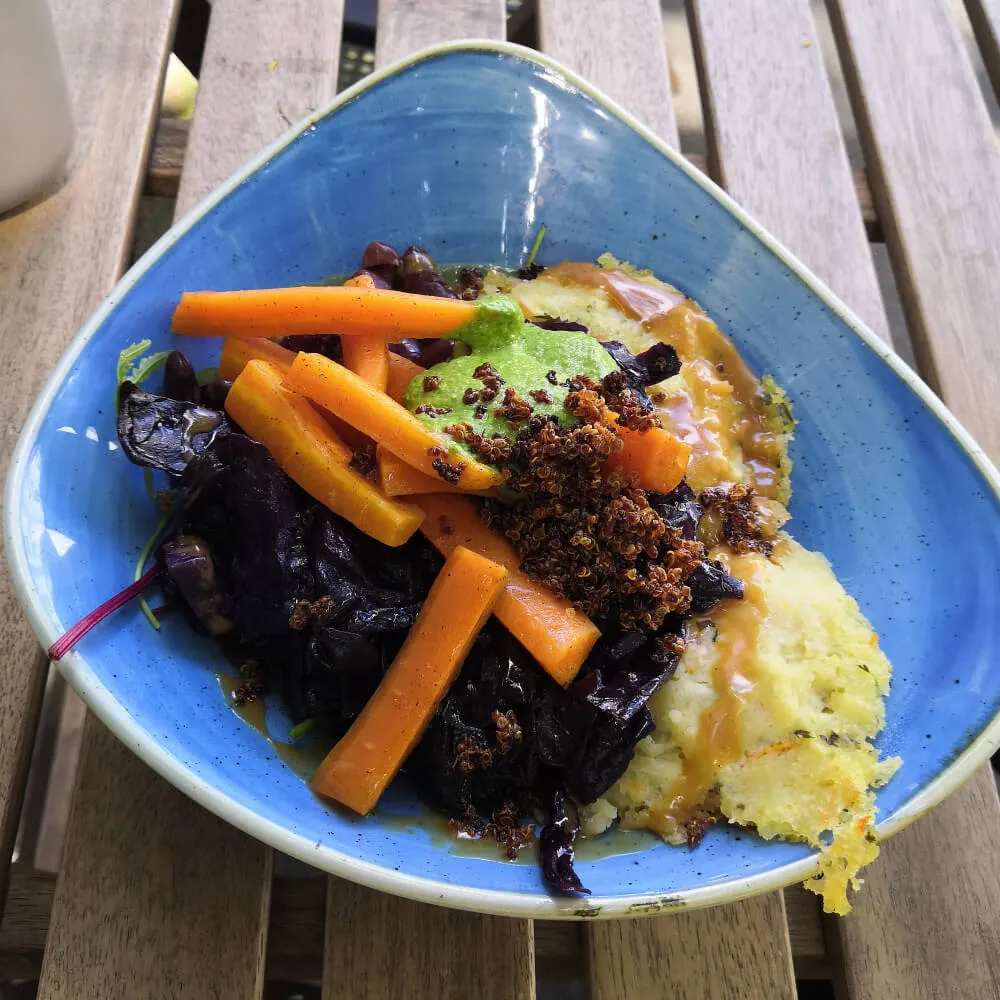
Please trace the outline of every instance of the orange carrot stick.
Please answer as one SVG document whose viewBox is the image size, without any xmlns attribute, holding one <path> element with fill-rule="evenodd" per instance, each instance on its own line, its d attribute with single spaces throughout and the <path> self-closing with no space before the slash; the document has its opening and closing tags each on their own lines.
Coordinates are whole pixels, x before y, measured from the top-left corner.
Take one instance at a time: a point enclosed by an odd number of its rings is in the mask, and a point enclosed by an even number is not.
<svg viewBox="0 0 1000 1000">
<path fill-rule="evenodd" d="M 623 443 L 623 450 L 608 463 L 611 468 L 620 467 L 623 471 L 638 473 L 641 488 L 648 490 L 667 493 L 674 489 L 684 477 L 691 453 L 691 446 L 680 440 L 664 428 L 654 427 L 642 432 L 615 425 Z"/>
<path fill-rule="evenodd" d="M 426 370 L 413 361 L 392 352 L 388 352 L 389 368 L 386 390 L 389 396 L 397 402 L 402 403 L 404 393 L 411 380 Z"/>
<path fill-rule="evenodd" d="M 532 654 L 546 671 L 561 685 L 567 685 L 576 675 L 600 634 L 593 622 L 564 599 L 558 597 L 540 583 L 531 579 L 519 569 L 520 559 L 508 541 L 484 526 L 475 503 L 464 497 L 440 495 L 422 495 L 411 498 L 427 515 L 420 529 L 439 551 L 447 555 L 459 546 L 465 546 L 506 567 L 509 577 L 505 593 L 496 605 L 495 614 L 504 625 Z"/>
<path fill-rule="evenodd" d="M 219 376 L 229 380 L 235 380 L 250 360 L 264 360 L 283 371 L 291 367 L 296 353 L 266 339 L 241 339 L 228 337 L 224 340 L 219 365 Z"/>
<path fill-rule="evenodd" d="M 344 336 L 361 335 L 377 336 L 388 342 L 396 342 L 406 337 L 430 338 L 448 336 L 473 319 L 478 306 L 473 302 L 386 290 L 339 286 L 299 286 L 284 288 L 218 292 L 184 292 L 172 318 L 172 332 L 190 336 L 231 336 L 243 338 L 268 338 L 282 335 L 334 333 Z"/>
<path fill-rule="evenodd" d="M 444 482 L 438 477 L 431 477 L 411 466 L 381 446 L 377 446 L 376 454 L 379 487 L 387 497 L 405 496 L 430 493 L 453 493 L 460 494 L 464 492 Z"/>
<path fill-rule="evenodd" d="M 267 362 L 285 374 L 290 368 L 296 353 L 266 339 L 252 339 L 226 338 L 223 343 L 223 348 L 218 372 L 225 379 L 235 380 L 250 360 L 261 360 Z M 372 443 L 370 439 L 317 405 L 316 410 L 332 429 L 335 436 L 341 439 L 354 450 L 366 447 Z"/>
<path fill-rule="evenodd" d="M 280 468 L 310 495 L 369 535 L 388 545 L 400 546 L 414 533 L 424 516 L 418 507 L 385 498 L 376 487 L 348 465 L 353 453 L 334 433 L 308 400 L 285 388 L 280 371 L 264 362 L 252 359 L 234 383 L 226 399 L 226 410 L 250 436 L 268 448 Z"/>
<path fill-rule="evenodd" d="M 286 377 L 289 387 L 309 398 L 364 433 L 393 453 L 429 476 L 439 476 L 439 469 L 456 479 L 451 484 L 467 490 L 483 490 L 499 484 L 503 478 L 498 471 L 459 452 L 447 436 L 434 434 L 412 413 L 341 365 L 317 354 L 299 353 Z"/>
<path fill-rule="evenodd" d="M 337 801 L 362 815 L 369 813 L 418 742 L 443 697 L 454 682 L 471 647 L 503 590 L 508 574 L 503 567 L 461 546 L 450 555 L 432 586 L 403 645 L 377 689 L 347 733 L 328 754 L 309 783 L 314 792 Z"/>
<path fill-rule="evenodd" d="M 341 342 L 344 365 L 379 390 L 385 391 L 388 378 L 389 364 L 387 344 L 383 337 L 361 335 L 342 337 Z M 375 289 L 374 281 L 369 274 L 361 273 L 346 281 L 344 287 L 353 287 Z"/>
</svg>

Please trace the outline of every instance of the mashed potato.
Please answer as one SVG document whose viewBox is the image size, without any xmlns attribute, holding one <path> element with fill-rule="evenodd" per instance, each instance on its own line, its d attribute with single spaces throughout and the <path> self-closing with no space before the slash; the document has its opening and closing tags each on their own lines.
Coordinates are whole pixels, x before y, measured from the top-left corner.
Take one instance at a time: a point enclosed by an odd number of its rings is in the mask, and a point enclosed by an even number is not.
<svg viewBox="0 0 1000 1000">
<path fill-rule="evenodd" d="M 848 885 L 858 885 L 857 871 L 876 857 L 873 789 L 890 778 L 899 760 L 881 761 L 871 742 L 882 728 L 891 668 L 871 627 L 824 559 L 782 533 L 771 554 L 734 554 L 723 544 L 710 552 L 745 584 L 744 600 L 725 602 L 697 621 L 675 676 L 650 699 L 656 730 L 639 744 L 628 770 L 602 798 L 582 809 L 583 832 L 595 837 L 617 821 L 624 827 L 652 829 L 673 844 L 694 843 L 716 818 L 756 830 L 761 837 L 803 841 L 821 849 L 821 876 L 806 885 L 821 895 L 828 912 L 846 913 Z M 528 282 L 491 274 L 492 288 L 515 296 L 527 314 L 582 322 L 598 340 L 622 340 L 635 354 L 662 338 L 675 345 L 683 364 L 679 374 L 649 391 L 665 424 L 694 446 L 687 479 L 696 492 L 721 483 L 749 483 L 770 502 L 780 525 L 791 489 L 787 446 L 794 425 L 783 395 L 773 382 L 756 380 L 703 312 L 670 287 L 605 256 L 601 270 L 566 264 Z M 656 290 L 647 300 L 639 283 Z"/>
</svg>

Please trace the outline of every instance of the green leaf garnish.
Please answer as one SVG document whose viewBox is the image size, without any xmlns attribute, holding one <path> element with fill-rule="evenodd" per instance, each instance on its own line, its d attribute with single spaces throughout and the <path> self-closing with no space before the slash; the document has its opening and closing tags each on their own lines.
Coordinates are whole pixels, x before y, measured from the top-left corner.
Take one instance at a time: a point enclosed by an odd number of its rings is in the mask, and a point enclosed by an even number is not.
<svg viewBox="0 0 1000 1000">
<path fill-rule="evenodd" d="M 316 718 L 309 718 L 291 727 L 288 733 L 289 740 L 296 740 L 311 731 L 317 723 Z"/>
<path fill-rule="evenodd" d="M 128 378 L 128 374 L 133 363 L 137 360 L 148 350 L 151 345 L 150 339 L 145 339 L 137 343 L 131 345 L 120 352 L 117 367 L 117 380 L 116 384 L 120 386 Z"/>
<path fill-rule="evenodd" d="M 207 384 L 217 377 L 219 373 L 218 367 L 206 367 L 199 370 L 196 374 L 196 379 L 199 386 L 203 386 Z"/>
<path fill-rule="evenodd" d="M 154 550 L 156 543 L 170 520 L 170 515 L 165 515 L 160 521 L 140 553 L 134 574 L 134 580 L 138 581 L 142 576 L 147 561 Z M 143 614 L 154 629 L 158 631 L 161 625 L 141 594 L 137 598 L 137 602 Z"/>
<path fill-rule="evenodd" d="M 128 375 L 128 380 L 140 386 L 146 379 L 164 365 L 171 352 L 166 350 L 143 357 L 132 369 Z"/>
<path fill-rule="evenodd" d="M 547 227 L 542 225 L 537 234 L 524 265 L 525 269 L 531 267 L 535 260 L 547 231 Z"/>
</svg>

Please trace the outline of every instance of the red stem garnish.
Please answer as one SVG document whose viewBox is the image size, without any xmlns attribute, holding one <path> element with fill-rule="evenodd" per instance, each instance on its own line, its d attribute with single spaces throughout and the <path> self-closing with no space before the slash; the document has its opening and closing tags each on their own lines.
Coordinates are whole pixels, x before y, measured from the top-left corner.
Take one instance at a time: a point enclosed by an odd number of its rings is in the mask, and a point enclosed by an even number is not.
<svg viewBox="0 0 1000 1000">
<path fill-rule="evenodd" d="M 59 660 L 68 652 L 92 629 L 112 613 L 126 604 L 148 587 L 161 574 L 161 566 L 155 565 L 138 580 L 88 614 L 49 647 L 48 654 L 51 660 Z"/>
</svg>

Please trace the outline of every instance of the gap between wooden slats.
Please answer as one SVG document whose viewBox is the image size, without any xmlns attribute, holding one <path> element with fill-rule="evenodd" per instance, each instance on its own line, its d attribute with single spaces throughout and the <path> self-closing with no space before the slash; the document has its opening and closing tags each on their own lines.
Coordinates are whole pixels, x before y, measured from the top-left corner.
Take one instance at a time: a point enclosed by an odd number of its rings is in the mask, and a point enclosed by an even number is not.
<svg viewBox="0 0 1000 1000">
<path fill-rule="evenodd" d="M 663 40 L 662 17 L 659 0 L 621 0 L 613 5 L 601 0 L 540 0 L 537 13 L 540 46 L 543 51 L 578 73 L 632 113 L 645 125 L 673 147 L 678 146 L 678 133 L 671 97 L 667 55 Z"/>
<path fill-rule="evenodd" d="M 88 716 L 39 996 L 163 997 L 259 996 L 262 991 L 272 863 L 272 851 L 202 809 L 155 775 L 95 720 Z M 277 7 L 264 7 L 249 0 L 215 0 L 206 46 L 195 118 L 178 199 L 181 214 L 261 147 L 335 91 L 342 25 L 340 0 L 295 0 Z"/>
<path fill-rule="evenodd" d="M 381 68 L 427 46 L 447 41 L 469 38 L 504 39 L 506 31 L 505 22 L 506 14 L 504 0 L 379 0 L 376 30 L 376 63 Z"/>
<path fill-rule="evenodd" d="M 829 8 L 876 198 L 922 372 L 995 460 L 1000 456 L 1000 398 L 996 395 L 995 376 L 1000 355 L 994 328 L 1000 305 L 1000 158 L 993 129 L 946 0 L 883 0 L 874 6 L 865 0 L 833 0 Z M 959 792 L 884 847 L 879 862 L 870 868 L 854 914 L 837 927 L 843 946 L 847 989 L 853 999 L 1000 997 L 1000 812 L 995 783 L 987 765 Z"/>
<path fill-rule="evenodd" d="M 462 913 L 396 898 L 330 877 L 327 902 L 323 988 L 323 1000 L 374 1000 L 392 996 L 425 997 L 437 1000 L 465 1000 L 470 997 L 494 1000 L 529 1000 L 536 995 L 532 922 Z M 379 68 L 421 47 L 437 42 L 466 37 L 504 38 L 505 16 L 503 0 L 380 0 L 376 41 L 376 62 Z"/>
<path fill-rule="evenodd" d="M 127 250 L 133 206 L 140 190 L 143 163 L 151 132 L 151 119 L 172 18 L 173 0 L 153 2 L 140 20 L 137 10 L 119 11 L 114 3 L 91 4 L 85 12 L 67 1 L 53 4 L 70 91 L 77 95 L 75 148 L 65 175 L 48 197 L 0 220 L 0 301 L 2 308 L 0 355 L 6 388 L 1 402 L 5 434 L 0 456 L 0 478 L 5 477 L 17 435 L 40 388 L 71 338 L 118 275 Z M 13 594 L 5 562 L 0 559 L 0 647 L 5 652 L 0 677 L 0 895 L 4 893 L 8 865 L 14 843 L 47 664 Z"/>
<path fill-rule="evenodd" d="M 1000 0 L 965 0 L 965 4 L 975 37 L 995 94 L 1000 100 Z"/>
</svg>

